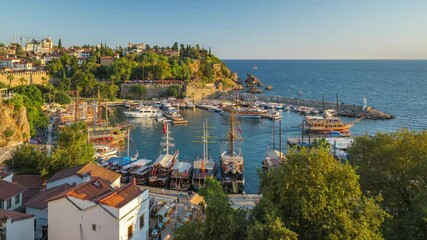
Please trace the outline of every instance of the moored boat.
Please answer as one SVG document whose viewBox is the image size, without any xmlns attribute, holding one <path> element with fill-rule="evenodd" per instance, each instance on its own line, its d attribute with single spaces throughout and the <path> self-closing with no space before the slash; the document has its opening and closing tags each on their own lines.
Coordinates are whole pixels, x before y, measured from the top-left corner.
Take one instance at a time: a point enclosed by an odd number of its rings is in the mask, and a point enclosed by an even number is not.
<svg viewBox="0 0 427 240">
<path fill-rule="evenodd" d="M 353 125 L 353 123 L 343 123 L 340 118 L 336 117 L 330 117 L 310 116 L 306 116 L 304 120 L 304 126 L 305 130 L 310 132 L 317 133 L 325 133 L 329 132 L 334 131 L 342 133 L 348 133 L 350 129 Z"/>
<path fill-rule="evenodd" d="M 203 125 L 203 134 L 201 143 L 203 143 L 203 157 L 196 159 L 193 163 L 193 168 L 192 185 L 195 190 L 199 190 L 201 188 L 205 186 L 205 180 L 208 178 L 213 178 L 217 177 L 218 165 L 216 161 L 209 156 L 208 151 L 209 137 L 210 139 L 208 128 L 207 119 Z"/>
<path fill-rule="evenodd" d="M 179 161 L 174 164 L 171 174 L 170 188 L 176 190 L 185 190 L 189 188 L 191 184 L 192 170 L 192 164 L 187 162 L 179 162 Z"/>
<path fill-rule="evenodd" d="M 178 151 L 174 154 L 169 154 L 169 147 L 173 147 L 175 146 L 171 141 L 169 128 L 167 122 L 163 126 L 164 142 L 161 143 L 161 146 L 165 147 L 165 153 L 159 156 L 154 163 L 150 172 L 149 179 L 149 184 L 155 186 L 162 187 L 166 187 L 170 182 L 172 169 L 176 161 L 177 161 Z"/>
<path fill-rule="evenodd" d="M 237 145 L 237 143 L 243 141 L 240 135 L 239 124 L 236 118 L 233 109 L 230 113 L 230 116 L 228 120 L 229 124 L 229 131 L 227 135 L 227 139 L 223 139 L 223 141 L 226 141 L 228 146 L 227 150 L 223 152 L 220 156 L 221 166 L 221 180 L 222 184 L 226 187 L 226 191 L 230 193 L 242 193 L 244 189 L 245 178 L 244 175 L 244 160 L 242 155 L 241 150 Z"/>
<path fill-rule="evenodd" d="M 158 110 L 160 109 L 150 106 L 139 106 L 139 107 L 133 110 L 124 111 L 125 116 L 129 118 L 155 118 L 160 116 L 163 114 Z"/>
</svg>

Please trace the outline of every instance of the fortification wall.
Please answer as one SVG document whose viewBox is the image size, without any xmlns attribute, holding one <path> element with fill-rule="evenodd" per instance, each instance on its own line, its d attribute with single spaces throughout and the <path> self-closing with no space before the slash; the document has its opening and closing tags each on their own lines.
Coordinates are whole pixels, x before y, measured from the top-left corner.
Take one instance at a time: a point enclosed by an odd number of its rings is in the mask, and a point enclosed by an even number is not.
<svg viewBox="0 0 427 240">
<path fill-rule="evenodd" d="M 146 87 L 147 91 L 145 98 L 146 99 L 158 98 L 165 97 L 168 95 L 169 88 L 174 85 L 168 85 L 164 86 L 153 84 L 145 84 L 142 86 Z M 129 84 L 131 83 L 127 83 L 125 84 L 121 84 L 121 91 L 120 96 L 123 98 L 130 99 L 141 100 L 141 97 L 131 93 L 130 90 L 132 86 L 140 83 Z"/>
<path fill-rule="evenodd" d="M 21 71 L 23 72 L 4 73 L 0 73 L 0 82 L 5 84 L 8 87 L 10 83 L 12 88 L 13 87 L 23 85 L 36 84 L 43 85 L 47 84 L 49 77 L 46 71 Z M 9 78 L 8 80 L 8 75 L 12 75 L 14 79 L 10 82 Z M 25 81 L 21 81 L 21 79 L 25 79 Z"/>
<path fill-rule="evenodd" d="M 190 98 L 194 98 L 196 100 L 208 98 L 217 98 L 220 94 L 213 84 L 209 86 L 199 87 L 195 87 L 187 85 L 185 89 L 186 93 L 186 96 Z"/>
</svg>

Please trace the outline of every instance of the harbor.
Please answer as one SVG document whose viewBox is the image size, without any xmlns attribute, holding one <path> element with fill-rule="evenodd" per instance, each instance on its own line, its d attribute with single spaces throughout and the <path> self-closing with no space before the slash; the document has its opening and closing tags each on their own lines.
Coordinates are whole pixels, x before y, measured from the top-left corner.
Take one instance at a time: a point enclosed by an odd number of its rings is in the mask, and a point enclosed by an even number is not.
<svg viewBox="0 0 427 240">
<path fill-rule="evenodd" d="M 135 179 L 137 184 L 153 186 L 163 189 L 188 190 L 197 190 L 203 186 L 205 174 L 209 174 L 223 183 L 229 193 L 256 193 L 258 185 L 257 168 L 268 169 L 277 164 L 285 155 L 288 148 L 312 146 L 314 142 L 320 139 L 328 139 L 332 153 L 338 160 L 345 161 L 348 157 L 345 152 L 354 137 L 361 133 L 351 134 L 365 121 L 363 117 L 340 117 L 339 112 L 346 111 L 369 113 L 373 108 L 366 106 L 335 104 L 330 102 L 298 100 L 283 97 L 257 96 L 235 92 L 217 99 L 204 99 L 196 101 L 187 98 L 179 100 L 174 98 L 145 101 L 117 101 L 113 103 L 81 100 L 76 98 L 67 110 L 60 112 L 57 118 L 60 124 L 67 124 L 76 120 L 87 121 L 90 141 L 95 144 L 99 164 L 122 174 L 124 183 Z M 272 139 L 271 136 L 280 133 L 280 145 L 277 136 Z M 348 140 L 344 148 L 341 143 L 344 139 Z M 232 175 L 227 176 L 227 171 L 233 171 Z M 224 168 L 224 164 L 232 164 Z"/>
</svg>

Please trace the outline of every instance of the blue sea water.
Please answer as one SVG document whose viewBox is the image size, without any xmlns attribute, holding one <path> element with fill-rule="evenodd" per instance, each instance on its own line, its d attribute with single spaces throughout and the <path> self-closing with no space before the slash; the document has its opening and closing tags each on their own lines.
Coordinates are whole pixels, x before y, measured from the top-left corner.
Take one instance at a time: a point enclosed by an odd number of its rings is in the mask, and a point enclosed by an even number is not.
<svg viewBox="0 0 427 240">
<path fill-rule="evenodd" d="M 303 92 L 303 98 L 321 100 L 324 93 L 327 101 L 335 101 L 337 92 L 341 103 L 363 105 L 362 98 L 367 97 L 368 105 L 395 115 L 395 120 L 363 120 L 351 128 L 352 135 L 373 134 L 378 131 L 386 132 L 395 131 L 403 127 L 413 130 L 422 130 L 427 129 L 427 122 L 425 115 L 427 108 L 427 61 L 421 60 L 225 60 L 226 65 L 244 80 L 247 73 L 252 73 L 266 85 L 273 85 L 273 90 L 264 92 L 269 95 L 281 95 L 289 97 L 298 97 L 298 90 Z M 196 111 L 188 110 L 182 110 L 183 116 L 190 121 L 187 126 L 171 126 L 172 135 L 176 144 L 176 148 L 180 153 L 180 160 L 192 161 L 198 156 L 202 156 L 202 145 L 196 142 L 204 121 L 208 119 L 209 125 L 213 127 L 211 135 L 217 136 L 217 139 L 224 138 L 228 128 L 219 114 L 197 109 Z M 258 192 L 259 180 L 255 170 L 261 166 L 261 162 L 271 140 L 272 133 L 270 120 L 264 120 L 242 119 L 241 124 L 242 134 L 246 141 L 242 145 L 245 161 L 246 193 L 254 193 Z M 161 152 L 160 144 L 162 133 L 161 125 L 150 119 L 133 119 L 127 121 L 135 126 L 131 133 L 133 141 L 131 148 L 139 150 L 140 155 L 154 160 Z M 300 126 L 303 116 L 291 112 L 284 112 L 282 117 L 283 145 L 286 149 L 286 138 L 291 137 L 297 137 L 301 135 Z M 218 142 L 210 145 L 210 151 L 213 156 L 218 157 L 222 150 L 222 144 Z M 348 119 L 344 118 L 343 121 L 354 121 L 354 119 Z"/>
</svg>

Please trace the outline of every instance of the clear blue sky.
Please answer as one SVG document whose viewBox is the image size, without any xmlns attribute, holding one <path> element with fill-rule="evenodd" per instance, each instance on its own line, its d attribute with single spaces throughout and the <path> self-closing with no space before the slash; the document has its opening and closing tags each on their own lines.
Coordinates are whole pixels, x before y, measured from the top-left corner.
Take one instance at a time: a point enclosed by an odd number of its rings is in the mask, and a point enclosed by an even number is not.
<svg viewBox="0 0 427 240">
<path fill-rule="evenodd" d="M 51 36 L 56 43 L 59 37 L 65 46 L 106 42 L 110 47 L 124 46 L 129 42 L 141 42 L 153 45 L 171 45 L 176 41 L 180 43 L 199 44 L 207 48 L 211 46 L 214 53 L 224 59 L 396 59 L 427 58 L 427 0 L 421 0 L 297 0 L 258 0 L 120 0 L 113 1 L 101 0 L 68 0 L 64 1 L 48 0 L 22 0 L 18 1 L 1 1 L 0 26 L 0 42 L 8 43 L 13 40 L 13 35 L 34 36 Z"/>
</svg>

